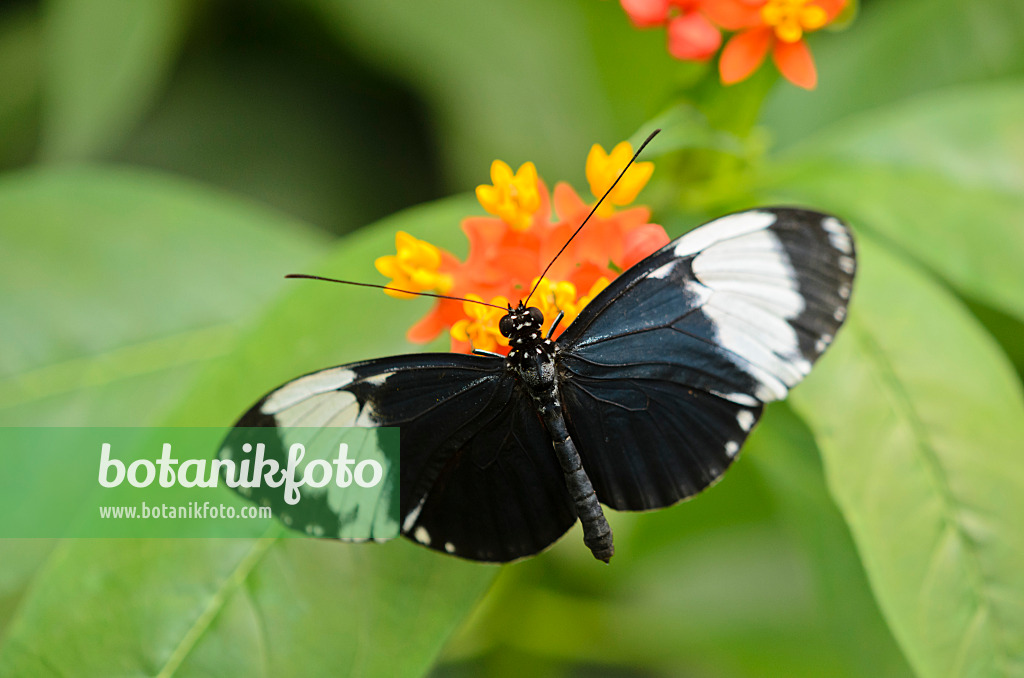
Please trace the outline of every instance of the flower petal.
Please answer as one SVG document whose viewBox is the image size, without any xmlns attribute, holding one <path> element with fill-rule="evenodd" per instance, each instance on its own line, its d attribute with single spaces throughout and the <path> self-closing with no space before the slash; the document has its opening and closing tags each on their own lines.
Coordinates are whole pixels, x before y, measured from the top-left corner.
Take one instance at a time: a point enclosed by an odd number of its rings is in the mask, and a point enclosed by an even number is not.
<svg viewBox="0 0 1024 678">
<path fill-rule="evenodd" d="M 639 28 L 645 28 L 659 25 L 667 21 L 670 4 L 670 0 L 620 0 L 620 4 L 634 25 Z"/>
<path fill-rule="evenodd" d="M 497 159 L 492 162 L 490 174 L 493 183 L 496 187 L 500 184 L 505 184 L 511 181 L 513 177 L 513 173 L 509 165 L 503 161 Z"/>
<path fill-rule="evenodd" d="M 722 40 L 720 31 L 703 15 L 697 11 L 671 19 L 667 28 L 668 50 L 673 57 L 683 60 L 696 60 L 701 61 L 709 59 L 715 54 L 721 45 Z"/>
<path fill-rule="evenodd" d="M 818 6 L 825 10 L 827 17 L 826 23 L 832 22 L 840 13 L 844 9 L 848 2 L 848 0 L 816 0 L 813 4 Z"/>
<path fill-rule="evenodd" d="M 734 36 L 726 45 L 722 52 L 719 64 L 721 78 L 724 84 L 733 84 L 743 80 L 751 75 L 762 63 L 773 41 L 773 33 L 771 29 L 766 27 L 752 29 Z"/>
<path fill-rule="evenodd" d="M 801 40 L 793 43 L 777 42 L 773 51 L 773 60 L 784 77 L 797 86 L 807 89 L 814 89 L 817 81 L 816 67 L 809 49 L 805 41 Z"/>
<path fill-rule="evenodd" d="M 760 11 L 763 4 L 763 0 L 751 2 L 743 0 L 705 0 L 701 7 L 701 11 L 713 22 L 728 31 L 737 31 L 762 25 L 761 15 Z"/>
<path fill-rule="evenodd" d="M 621 262 L 616 262 L 623 269 L 628 268 L 656 251 L 668 243 L 669 239 L 663 227 L 656 224 L 645 224 L 631 230 L 627 235 Z"/>
</svg>

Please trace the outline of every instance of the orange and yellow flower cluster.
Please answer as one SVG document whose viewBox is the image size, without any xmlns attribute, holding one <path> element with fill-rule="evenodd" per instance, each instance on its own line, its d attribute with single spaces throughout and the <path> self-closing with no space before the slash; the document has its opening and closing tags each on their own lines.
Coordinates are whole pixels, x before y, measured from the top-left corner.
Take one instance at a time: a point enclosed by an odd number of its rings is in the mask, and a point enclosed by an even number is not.
<svg viewBox="0 0 1024 678">
<path fill-rule="evenodd" d="M 734 33 L 720 53 L 719 68 L 721 79 L 726 85 L 745 80 L 762 64 L 769 53 L 782 75 L 795 85 L 812 90 L 817 84 L 817 73 L 813 59 L 804 39 L 805 34 L 818 30 L 834 22 L 849 0 L 620 0 L 623 8 L 637 27 L 667 26 L 668 51 L 680 60 L 708 60 L 718 52 L 723 42 L 722 31 Z"/>
<path fill-rule="evenodd" d="M 460 224 L 469 241 L 469 253 L 465 261 L 431 244 L 399 231 L 396 237 L 396 254 L 376 259 L 377 270 L 391 279 L 386 292 L 395 297 L 412 296 L 396 290 L 436 293 L 488 302 L 503 308 L 527 296 L 540 275 L 592 209 L 567 183 L 557 183 L 552 196 L 532 163 L 525 163 L 515 172 L 503 161 L 495 161 L 491 168 L 491 185 L 478 186 L 476 193 L 481 206 L 494 217 L 468 217 Z M 547 328 L 560 310 L 565 313 L 559 332 L 573 320 L 582 308 L 622 271 L 669 242 L 663 226 L 649 223 L 650 209 L 640 206 L 630 207 L 653 173 L 653 162 L 636 162 L 630 167 L 589 222 L 554 263 L 529 302 L 543 311 Z M 507 354 L 508 343 L 498 330 L 498 322 L 505 311 L 475 303 L 442 299 L 408 331 L 409 340 L 423 344 L 447 328 L 451 336 L 453 352 L 468 352 L 475 348 Z M 630 143 L 622 142 L 608 154 L 598 145 L 593 146 L 586 161 L 586 175 L 594 198 L 604 195 L 633 155 Z"/>
</svg>

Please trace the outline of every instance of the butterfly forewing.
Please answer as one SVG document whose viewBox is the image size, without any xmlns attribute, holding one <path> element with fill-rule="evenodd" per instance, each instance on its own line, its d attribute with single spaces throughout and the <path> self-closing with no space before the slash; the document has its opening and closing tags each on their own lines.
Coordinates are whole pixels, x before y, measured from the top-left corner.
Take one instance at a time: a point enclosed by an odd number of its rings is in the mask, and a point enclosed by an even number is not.
<svg viewBox="0 0 1024 678">
<path fill-rule="evenodd" d="M 697 493 L 719 478 L 735 457 L 766 402 L 784 398 L 829 344 L 845 317 L 854 271 L 854 250 L 848 229 L 834 217 L 802 209 L 764 209 L 729 215 L 682 236 L 627 271 L 595 298 L 558 340 L 557 364 L 567 423 L 600 500 L 614 508 L 640 510 L 664 506 Z"/>
<path fill-rule="evenodd" d="M 311 427 L 316 426 L 399 426 L 401 431 L 400 510 L 402 533 L 426 546 L 471 559 L 502 562 L 538 553 L 566 532 L 576 518 L 542 422 L 501 359 L 453 354 L 423 354 L 374 360 L 327 369 L 298 378 L 269 393 L 237 422 L 237 426 Z M 279 505 L 278 493 L 267 490 L 264 495 L 292 527 L 318 535 L 337 537 L 346 517 L 332 513 L 326 501 L 301 501 L 298 508 Z M 283 446 L 267 454 L 284 455 Z"/>
</svg>

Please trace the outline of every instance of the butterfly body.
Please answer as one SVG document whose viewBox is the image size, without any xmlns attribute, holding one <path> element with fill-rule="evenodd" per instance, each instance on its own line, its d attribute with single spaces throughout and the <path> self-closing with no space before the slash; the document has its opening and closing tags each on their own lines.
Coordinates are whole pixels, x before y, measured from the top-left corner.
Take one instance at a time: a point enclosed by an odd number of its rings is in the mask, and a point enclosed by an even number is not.
<svg viewBox="0 0 1024 678">
<path fill-rule="evenodd" d="M 505 368 L 512 370 L 526 387 L 551 439 L 553 449 L 564 475 L 567 490 L 583 526 L 584 542 L 595 557 L 607 563 L 614 553 L 612 534 L 592 484 L 584 468 L 579 454 L 567 429 L 562 413 L 561 397 L 557 389 L 555 359 L 558 346 L 547 337 L 542 336 L 543 313 L 535 307 L 525 307 L 522 300 L 516 309 L 509 309 L 509 313 L 501 319 L 499 327 L 503 334 L 509 338 L 510 349 Z"/>
<path fill-rule="evenodd" d="M 691 231 L 629 268 L 597 295 L 555 341 L 543 336 L 541 311 L 521 305 L 502 318 L 499 329 L 511 342 L 508 356 L 434 353 L 384 358 L 322 370 L 281 385 L 255 404 L 237 426 L 397 426 L 401 429 L 400 498 L 401 532 L 410 539 L 435 550 L 475 560 L 506 563 L 546 549 L 580 518 L 586 543 L 598 559 L 608 560 L 614 548 L 601 505 L 632 511 L 657 509 L 685 500 L 718 481 L 735 459 L 767 402 L 784 398 L 829 346 L 846 316 L 856 265 L 852 237 L 846 225 L 831 215 L 791 208 L 765 208 L 728 215 Z M 325 498 L 322 510 L 301 520 L 329 537 L 339 520 Z"/>
</svg>

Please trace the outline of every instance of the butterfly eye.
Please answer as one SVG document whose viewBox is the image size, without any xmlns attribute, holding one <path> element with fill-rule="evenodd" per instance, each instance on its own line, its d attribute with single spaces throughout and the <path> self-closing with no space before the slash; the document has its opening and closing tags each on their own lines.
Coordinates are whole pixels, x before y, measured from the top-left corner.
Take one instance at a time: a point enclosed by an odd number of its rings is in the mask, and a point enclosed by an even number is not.
<svg viewBox="0 0 1024 678">
<path fill-rule="evenodd" d="M 501 318 L 499 322 L 499 330 L 504 337 L 510 337 L 514 329 L 511 314 L 508 314 Z"/>
<path fill-rule="evenodd" d="M 529 316 L 532 321 L 539 325 L 543 324 L 543 319 L 544 319 L 542 311 L 536 307 L 530 307 L 526 309 Z"/>
</svg>

